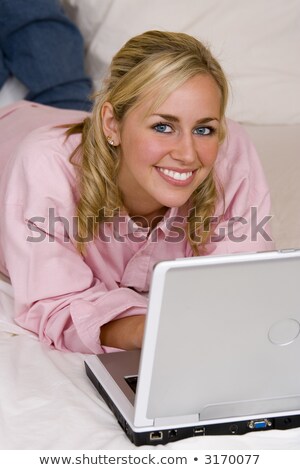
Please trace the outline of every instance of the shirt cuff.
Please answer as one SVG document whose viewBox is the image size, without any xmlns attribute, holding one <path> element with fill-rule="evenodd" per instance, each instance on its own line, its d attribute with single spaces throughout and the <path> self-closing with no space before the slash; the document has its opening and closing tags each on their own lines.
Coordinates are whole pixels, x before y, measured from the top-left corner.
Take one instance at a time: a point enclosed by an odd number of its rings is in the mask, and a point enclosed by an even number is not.
<svg viewBox="0 0 300 470">
<path fill-rule="evenodd" d="M 72 302 L 70 306 L 70 312 L 72 320 L 78 335 L 85 346 L 89 349 L 91 353 L 98 354 L 106 352 L 107 348 L 101 347 L 99 338 L 101 326 L 112 320 L 123 317 L 141 314 L 146 314 L 148 301 L 144 296 L 128 288 L 120 288 L 102 295 L 100 299 L 92 303 L 92 302 L 80 299 Z"/>
</svg>

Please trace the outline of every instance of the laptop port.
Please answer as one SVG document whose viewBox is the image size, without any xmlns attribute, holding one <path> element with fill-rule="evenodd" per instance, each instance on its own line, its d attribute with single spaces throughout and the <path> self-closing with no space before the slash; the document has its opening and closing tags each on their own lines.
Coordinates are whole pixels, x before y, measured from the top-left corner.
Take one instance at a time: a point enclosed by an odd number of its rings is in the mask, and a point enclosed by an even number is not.
<svg viewBox="0 0 300 470">
<path fill-rule="evenodd" d="M 233 434 L 237 434 L 238 432 L 238 425 L 234 424 L 230 426 L 229 429 L 230 433 Z"/>
<path fill-rule="evenodd" d="M 170 430 L 168 431 L 168 435 L 170 439 L 175 438 L 177 435 L 177 430 L 175 429 Z"/>
<path fill-rule="evenodd" d="M 150 435 L 150 439 L 151 441 L 155 441 L 162 440 L 163 438 L 163 432 L 161 431 L 154 431 L 156 432 L 151 432 Z"/>
<path fill-rule="evenodd" d="M 266 419 L 261 419 L 259 420 L 252 420 L 248 422 L 248 428 L 254 430 L 261 430 L 266 429 L 272 426 L 272 422 L 270 420 Z"/>
<path fill-rule="evenodd" d="M 205 435 L 205 427 L 195 427 L 193 431 L 194 436 L 203 435 Z"/>
</svg>

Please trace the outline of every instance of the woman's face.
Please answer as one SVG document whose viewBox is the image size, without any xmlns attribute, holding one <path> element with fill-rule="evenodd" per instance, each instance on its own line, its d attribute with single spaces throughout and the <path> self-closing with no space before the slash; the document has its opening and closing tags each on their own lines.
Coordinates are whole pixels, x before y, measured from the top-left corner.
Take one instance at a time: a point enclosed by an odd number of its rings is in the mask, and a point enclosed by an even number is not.
<svg viewBox="0 0 300 470">
<path fill-rule="evenodd" d="M 220 104 L 221 96 L 219 88 L 213 78 L 208 75 L 198 75 L 188 80 L 168 96 L 166 100 L 151 115 L 147 114 L 151 104 L 151 99 L 143 101 L 140 105 L 126 115 L 119 128 L 119 135 L 120 165 L 118 182 L 123 195 L 126 207 L 130 215 L 140 215 L 144 216 L 161 212 L 164 207 L 179 207 L 186 203 L 194 191 L 209 174 L 213 166 L 217 155 L 219 144 L 220 116 Z"/>
</svg>

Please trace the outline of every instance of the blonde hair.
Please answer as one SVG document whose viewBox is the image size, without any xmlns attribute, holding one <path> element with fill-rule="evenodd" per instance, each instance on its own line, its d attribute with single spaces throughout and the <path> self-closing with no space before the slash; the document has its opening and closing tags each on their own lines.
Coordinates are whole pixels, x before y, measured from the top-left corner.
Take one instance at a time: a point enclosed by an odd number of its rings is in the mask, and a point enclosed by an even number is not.
<svg viewBox="0 0 300 470">
<path fill-rule="evenodd" d="M 177 88 L 187 80 L 199 74 L 208 74 L 215 80 L 221 93 L 221 123 L 219 137 L 221 142 L 225 136 L 225 121 L 224 117 L 228 94 L 227 80 L 221 67 L 208 48 L 195 38 L 183 33 L 156 31 L 148 31 L 129 40 L 113 58 L 107 79 L 103 82 L 103 88 L 94 95 L 94 104 L 91 116 L 81 123 L 68 128 L 67 135 L 82 132 L 82 140 L 80 145 L 71 156 L 72 163 L 78 166 L 80 196 L 77 206 L 79 251 L 84 252 L 83 241 L 88 234 L 94 236 L 100 225 L 105 219 L 105 212 L 113 214 L 119 208 L 124 208 L 122 196 L 117 185 L 118 163 L 118 148 L 109 145 L 102 129 L 101 110 L 104 102 L 110 102 L 113 108 L 115 117 L 119 122 L 144 99 L 151 95 L 156 97 L 153 103 L 153 109 L 157 107 Z M 210 233 L 209 218 L 214 212 L 217 199 L 221 192 L 212 171 L 191 196 L 188 207 L 193 209 L 187 220 L 187 236 L 195 254 L 199 252 L 199 245 L 203 247 Z M 203 220 L 200 228 L 196 221 Z M 201 234 L 201 243 L 199 244 L 199 230 Z M 80 154 L 80 159 L 74 158 Z"/>
</svg>

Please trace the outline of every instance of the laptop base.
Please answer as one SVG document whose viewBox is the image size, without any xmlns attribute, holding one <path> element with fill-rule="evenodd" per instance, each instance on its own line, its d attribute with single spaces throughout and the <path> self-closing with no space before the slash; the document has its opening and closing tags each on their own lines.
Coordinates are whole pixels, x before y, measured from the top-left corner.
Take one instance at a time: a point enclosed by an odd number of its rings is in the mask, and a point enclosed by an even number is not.
<svg viewBox="0 0 300 470">
<path fill-rule="evenodd" d="M 256 419 L 249 418 L 248 420 L 219 423 L 215 423 L 196 426 L 190 426 L 167 429 L 158 429 L 147 431 L 136 432 L 130 425 L 123 416 L 86 362 L 85 363 L 86 374 L 89 378 L 99 393 L 115 416 L 119 424 L 132 443 L 136 446 L 166 444 L 187 438 L 199 436 L 228 435 L 242 435 L 250 432 L 265 431 L 273 429 L 280 430 L 285 430 L 300 427 L 300 414 L 275 417 L 268 417 Z"/>
</svg>

